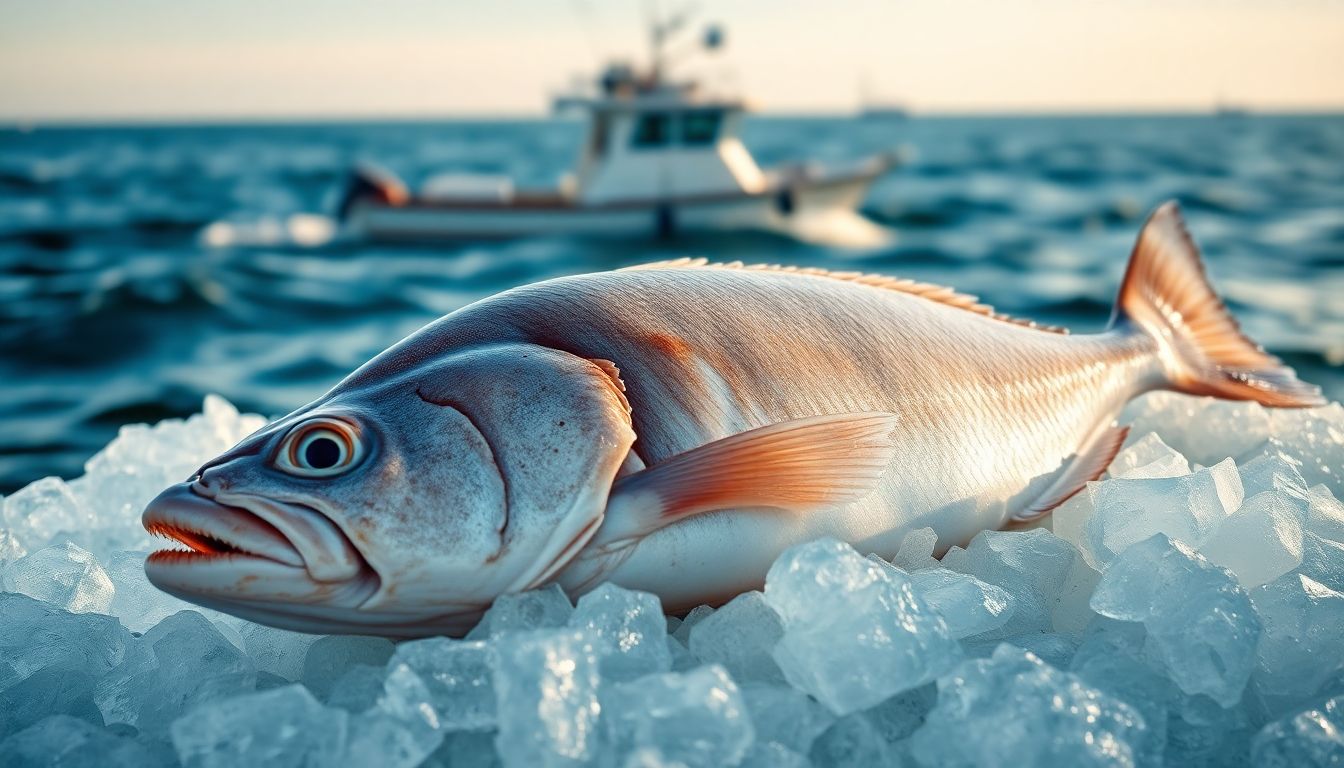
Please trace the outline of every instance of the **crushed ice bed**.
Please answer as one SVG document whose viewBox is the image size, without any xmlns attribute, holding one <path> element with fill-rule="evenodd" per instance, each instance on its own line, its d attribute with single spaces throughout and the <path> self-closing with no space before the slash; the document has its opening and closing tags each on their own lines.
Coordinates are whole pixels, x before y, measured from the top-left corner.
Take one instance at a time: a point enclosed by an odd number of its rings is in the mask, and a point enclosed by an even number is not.
<svg viewBox="0 0 1344 768">
<path fill-rule="evenodd" d="M 376 766 L 846 766 L 1337 765 L 1344 761 L 1344 443 L 1344 407 L 1285 412 L 1158 393 L 1130 407 L 1131 441 L 1104 479 L 1069 501 L 1043 528 L 987 533 L 935 560 L 932 530 L 911 531 L 891 563 L 828 539 L 795 547 L 775 562 L 763 591 L 744 594 L 719 608 L 665 618 L 654 596 L 605 585 L 573 604 L 556 588 L 502 598 L 466 640 L 435 638 L 395 644 L 380 638 L 307 636 L 268 628 L 187 604 L 157 591 L 143 578 L 143 558 L 155 545 L 138 521 L 147 500 L 262 424 L 215 397 L 192 419 L 126 427 L 76 481 L 45 478 L 4 499 L 0 535 L 0 755 L 5 765 Z"/>
</svg>

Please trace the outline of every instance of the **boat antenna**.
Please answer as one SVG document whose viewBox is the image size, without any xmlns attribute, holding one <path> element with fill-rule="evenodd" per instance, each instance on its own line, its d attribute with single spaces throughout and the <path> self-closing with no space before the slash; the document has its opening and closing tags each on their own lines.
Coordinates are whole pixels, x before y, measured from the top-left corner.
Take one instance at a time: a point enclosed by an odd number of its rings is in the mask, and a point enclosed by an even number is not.
<svg viewBox="0 0 1344 768">
<path fill-rule="evenodd" d="M 592 7 L 584 0 L 571 0 L 570 5 L 579 24 L 582 29 L 591 54 L 597 63 L 601 64 L 605 58 L 605 53 L 600 44 L 595 29 L 596 25 Z"/>
<path fill-rule="evenodd" d="M 661 15 L 658 0 L 651 0 L 646 5 L 646 13 L 649 17 L 651 52 L 651 74 L 654 82 L 661 82 L 666 64 L 665 51 L 667 42 L 687 25 L 696 11 L 696 3 L 688 3 L 679 10 L 665 17 Z"/>
</svg>

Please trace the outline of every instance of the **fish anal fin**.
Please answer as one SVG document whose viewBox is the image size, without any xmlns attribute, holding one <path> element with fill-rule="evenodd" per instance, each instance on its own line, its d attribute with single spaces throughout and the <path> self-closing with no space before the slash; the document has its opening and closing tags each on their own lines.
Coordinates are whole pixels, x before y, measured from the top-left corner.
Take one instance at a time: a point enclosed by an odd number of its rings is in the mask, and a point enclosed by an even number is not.
<svg viewBox="0 0 1344 768">
<path fill-rule="evenodd" d="M 1129 427 L 1110 426 L 1105 429 L 1069 460 L 1061 473 L 1034 502 L 1011 518 L 1010 524 L 1023 524 L 1035 521 L 1047 515 L 1085 487 L 1087 482 L 1097 480 L 1102 475 L 1121 449 L 1129 431 Z"/>
<path fill-rule="evenodd" d="M 684 257 L 675 259 L 627 267 L 620 271 L 672 269 L 707 269 L 736 270 L 803 275 L 821 277 L 914 295 L 932 301 L 1012 324 L 1058 334 L 1067 334 L 1068 330 L 1061 327 L 1042 324 L 996 312 L 991 306 L 981 303 L 976 296 L 961 293 L 947 286 L 854 271 L 834 271 L 821 268 L 761 264 L 745 265 L 739 261 L 724 263 L 711 263 L 703 257 L 695 258 Z"/>
<path fill-rule="evenodd" d="M 893 437 L 897 416 L 889 413 L 869 412 L 810 417 L 778 423 L 736 434 L 690 450 L 617 480 L 609 498 L 606 521 L 594 541 L 604 543 L 635 538 L 692 516 L 713 511 L 744 508 L 770 508 L 792 512 L 805 512 L 851 502 L 868 495 L 878 484 L 896 449 Z"/>
</svg>

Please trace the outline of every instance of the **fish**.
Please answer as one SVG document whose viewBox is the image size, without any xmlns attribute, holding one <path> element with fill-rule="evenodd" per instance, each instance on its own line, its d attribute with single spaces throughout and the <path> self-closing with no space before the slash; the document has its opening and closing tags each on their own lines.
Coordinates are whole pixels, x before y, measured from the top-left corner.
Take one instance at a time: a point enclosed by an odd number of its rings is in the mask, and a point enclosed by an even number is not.
<svg viewBox="0 0 1344 768">
<path fill-rule="evenodd" d="M 479 301 L 435 321 L 371 359 L 322 396 L 256 432 L 153 500 L 142 514 L 145 528 L 171 541 L 144 564 L 148 580 L 167 593 L 252 620 L 299 631 L 411 637 L 468 632 L 499 596 L 556 584 L 574 598 L 605 582 L 656 594 L 670 613 L 722 602 L 761 585 L 771 564 L 786 548 L 827 535 L 888 559 L 912 529 L 933 528 L 939 554 L 985 530 L 1035 524 L 1105 471 L 1128 434 L 1116 421 L 1127 401 L 1156 389 L 1292 408 L 1323 404 L 1320 391 L 1245 336 L 1212 287 L 1175 202 L 1152 212 L 1136 240 L 1107 329 L 1079 335 L 1004 315 L 951 288 L 868 274 L 685 259 L 528 284 Z"/>
</svg>

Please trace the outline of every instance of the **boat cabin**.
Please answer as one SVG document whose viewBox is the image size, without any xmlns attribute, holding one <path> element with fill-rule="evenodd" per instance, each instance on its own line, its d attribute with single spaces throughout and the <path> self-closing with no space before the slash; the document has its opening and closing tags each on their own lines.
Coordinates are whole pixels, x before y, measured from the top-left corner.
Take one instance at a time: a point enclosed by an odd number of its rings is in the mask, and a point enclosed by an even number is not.
<svg viewBox="0 0 1344 768">
<path fill-rule="evenodd" d="M 617 70 L 601 78 L 605 94 L 593 99 L 569 98 L 557 103 L 565 109 L 582 109 L 588 113 L 588 127 L 573 178 L 573 193 L 580 202 L 598 204 L 618 200 L 646 200 L 728 193 L 758 193 L 766 187 L 766 178 L 738 137 L 745 104 L 738 100 L 698 98 L 693 84 L 641 83 Z"/>
</svg>

